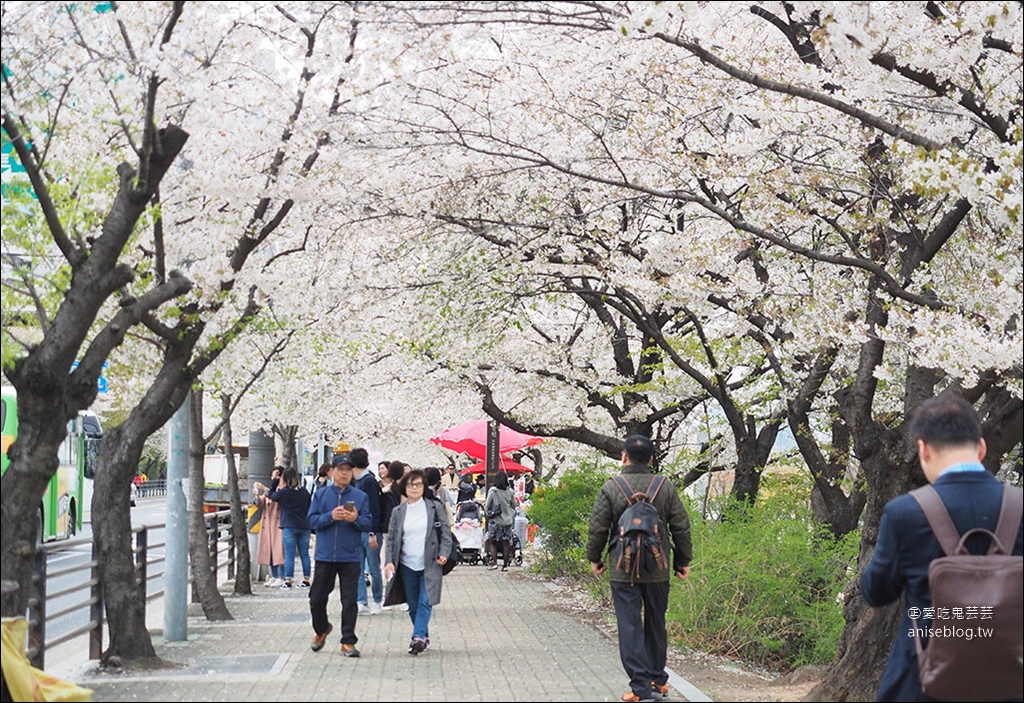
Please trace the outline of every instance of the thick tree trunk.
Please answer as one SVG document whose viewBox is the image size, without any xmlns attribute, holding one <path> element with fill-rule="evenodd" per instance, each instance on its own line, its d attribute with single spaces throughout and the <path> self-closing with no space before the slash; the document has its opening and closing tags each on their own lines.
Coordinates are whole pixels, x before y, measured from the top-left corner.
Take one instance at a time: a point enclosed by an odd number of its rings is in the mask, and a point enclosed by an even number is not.
<svg viewBox="0 0 1024 703">
<path fill-rule="evenodd" d="M 866 498 L 865 492 L 859 489 L 848 495 L 837 485 L 831 483 L 823 487 L 816 480 L 811 493 L 811 508 L 816 520 L 826 527 L 835 538 L 839 539 L 857 529 Z"/>
<path fill-rule="evenodd" d="M 232 537 L 235 548 L 235 576 L 233 594 L 238 595 L 253 595 L 251 581 L 251 557 L 249 546 L 247 523 L 247 515 L 242 506 L 240 494 L 237 468 L 232 450 L 233 436 L 231 425 L 231 404 L 229 396 L 223 395 L 221 399 L 224 420 L 223 437 L 226 454 L 229 496 L 232 522 Z"/>
<path fill-rule="evenodd" d="M 198 596 L 199 601 L 208 620 L 229 620 L 233 619 L 217 586 L 216 566 L 211 557 L 204 509 L 205 505 L 205 483 L 204 468 L 205 446 L 202 431 L 203 416 L 202 389 L 197 388 L 191 393 L 189 471 L 189 550 L 193 581 L 193 593 Z"/>
<path fill-rule="evenodd" d="M 156 656 L 145 622 L 145 603 L 134 577 L 134 560 L 129 539 L 130 529 L 129 483 L 135 474 L 146 438 L 167 422 L 184 400 L 190 386 L 183 365 L 188 352 L 174 350 L 169 352 L 163 369 L 125 422 L 105 433 L 94 489 L 93 514 L 94 541 L 99 554 L 101 583 L 110 635 L 110 644 L 104 655 L 104 661 L 116 656 L 123 660 Z"/>
<path fill-rule="evenodd" d="M 131 420 L 106 432 L 100 453 L 99 468 L 95 476 L 92 509 L 93 536 L 98 556 L 101 583 L 110 641 L 102 659 L 105 664 L 115 657 L 122 659 L 155 658 L 156 654 L 146 623 L 146 605 L 144 587 L 137 578 L 132 543 L 132 529 L 130 515 L 129 483 L 135 474 L 146 435 L 132 433 Z"/>
<path fill-rule="evenodd" d="M 32 579 L 33 563 L 41 527 L 41 500 L 51 476 L 58 470 L 57 449 L 67 429 L 61 413 L 54 410 L 55 406 L 36 396 L 18 394 L 19 436 L 9 449 L 10 464 L 2 479 L 2 543 L 0 550 L 2 561 L 2 577 L 4 582 L 2 610 L 3 617 L 17 617 L 25 614 L 32 592 Z"/>
<path fill-rule="evenodd" d="M 760 433 L 756 433 L 753 418 L 749 418 L 743 435 L 735 436 L 737 451 L 737 462 L 731 496 L 735 501 L 754 505 L 758 495 L 761 476 L 781 425 L 782 420 L 769 420 Z"/>
<path fill-rule="evenodd" d="M 273 430 L 275 437 L 276 451 L 278 459 L 277 464 L 283 467 L 293 467 L 298 468 L 295 445 L 298 432 L 298 425 L 291 425 L 273 424 Z"/>
<path fill-rule="evenodd" d="M 869 432 L 874 438 L 867 443 L 877 449 L 861 463 L 870 487 L 864 512 L 857 573 L 846 590 L 844 610 L 845 626 L 835 660 L 830 667 L 825 678 L 808 695 L 807 700 L 826 701 L 873 700 L 901 618 L 902 599 L 897 603 L 881 609 L 867 607 L 860 595 L 859 576 L 870 560 L 877 542 L 879 524 L 886 502 L 922 484 L 924 478 L 905 442 L 903 426 L 888 431 L 875 426 Z"/>
</svg>

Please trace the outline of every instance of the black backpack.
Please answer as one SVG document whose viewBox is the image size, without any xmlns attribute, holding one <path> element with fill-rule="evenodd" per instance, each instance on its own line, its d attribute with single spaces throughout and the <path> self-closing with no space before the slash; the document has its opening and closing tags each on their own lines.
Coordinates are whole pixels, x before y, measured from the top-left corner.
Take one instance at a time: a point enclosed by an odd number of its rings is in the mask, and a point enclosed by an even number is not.
<svg viewBox="0 0 1024 703">
<path fill-rule="evenodd" d="M 610 552 L 612 561 L 616 567 L 629 575 L 631 584 L 638 578 L 668 569 L 668 544 L 665 524 L 653 503 L 665 480 L 664 476 L 655 476 L 650 483 L 646 492 L 634 492 L 623 476 L 615 476 L 613 480 L 627 501 L 627 507 L 619 518 L 617 531 L 613 538 Z"/>
</svg>

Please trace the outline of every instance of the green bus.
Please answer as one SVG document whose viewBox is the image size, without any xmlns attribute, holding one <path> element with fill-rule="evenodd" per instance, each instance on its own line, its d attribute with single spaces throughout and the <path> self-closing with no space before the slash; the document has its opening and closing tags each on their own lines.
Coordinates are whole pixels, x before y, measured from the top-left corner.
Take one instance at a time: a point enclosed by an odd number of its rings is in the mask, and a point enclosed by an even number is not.
<svg viewBox="0 0 1024 703">
<path fill-rule="evenodd" d="M 57 472 L 50 480 L 39 507 L 40 525 L 38 539 L 40 543 L 71 537 L 81 531 L 83 523 L 84 493 L 84 480 L 94 475 L 97 463 L 102 431 L 98 418 L 93 413 L 84 412 L 68 423 L 68 432 L 59 449 L 59 464 Z M 3 387 L 0 421 L 2 428 L 2 459 L 0 463 L 0 471 L 5 474 L 10 462 L 8 451 L 18 436 L 17 396 L 13 388 Z"/>
</svg>

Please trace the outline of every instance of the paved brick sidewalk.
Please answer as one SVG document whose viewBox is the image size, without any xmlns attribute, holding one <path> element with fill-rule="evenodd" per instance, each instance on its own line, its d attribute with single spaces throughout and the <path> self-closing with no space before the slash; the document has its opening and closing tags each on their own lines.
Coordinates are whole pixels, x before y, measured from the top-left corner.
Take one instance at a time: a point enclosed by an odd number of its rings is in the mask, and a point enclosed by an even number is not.
<svg viewBox="0 0 1024 703">
<path fill-rule="evenodd" d="M 188 642 L 166 644 L 156 632 L 153 641 L 160 657 L 182 664 L 183 668 L 128 675 L 84 673 L 69 678 L 94 690 L 96 701 L 552 701 L 616 701 L 628 687 L 614 640 L 555 608 L 551 584 L 521 577 L 515 567 L 507 574 L 464 564 L 445 578 L 441 605 L 435 607 L 431 625 L 432 650 L 415 658 L 406 652 L 412 628 L 406 611 L 388 611 L 376 616 L 360 615 L 357 627 L 361 659 L 342 658 L 338 640 L 340 605 L 336 591 L 329 610 L 335 629 L 321 653 L 310 651 L 312 633 L 305 590 L 282 591 L 257 586 L 255 597 L 227 599 L 235 621 L 211 624 L 196 610 L 188 623 Z M 674 675 L 691 700 L 708 700 Z M 675 692 L 673 700 L 687 700 Z"/>
</svg>

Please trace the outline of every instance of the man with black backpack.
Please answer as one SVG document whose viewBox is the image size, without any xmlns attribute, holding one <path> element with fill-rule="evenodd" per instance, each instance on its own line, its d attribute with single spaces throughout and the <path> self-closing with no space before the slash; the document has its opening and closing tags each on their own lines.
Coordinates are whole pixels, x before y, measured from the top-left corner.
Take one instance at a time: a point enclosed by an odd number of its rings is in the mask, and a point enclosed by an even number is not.
<svg viewBox="0 0 1024 703">
<path fill-rule="evenodd" d="M 897 601 L 906 590 L 905 610 L 875 698 L 880 701 L 1020 699 L 1022 635 L 1021 616 L 1021 561 L 1022 550 L 1021 489 L 999 483 L 982 464 L 986 451 L 980 419 L 973 407 L 962 397 L 947 393 L 923 402 L 910 422 L 909 438 L 915 442 L 920 465 L 930 485 L 894 499 L 885 506 L 874 553 L 861 578 L 861 594 L 868 605 L 878 607 Z M 942 602 L 950 578 L 960 579 L 966 567 L 968 578 L 955 583 L 950 593 L 953 602 Z M 956 554 L 959 540 L 968 554 Z M 991 570 L 993 560 L 1001 571 Z M 957 605 L 955 598 L 967 598 Z M 950 573 L 949 566 L 961 569 Z"/>
<path fill-rule="evenodd" d="M 620 700 L 630 703 L 659 700 L 668 696 L 666 615 L 671 573 L 684 580 L 689 574 L 692 550 L 688 515 L 672 482 L 651 472 L 649 467 L 654 451 L 651 439 L 635 434 L 625 440 L 622 452 L 623 473 L 606 481 L 599 492 L 592 510 L 586 552 L 593 574 L 600 576 L 606 571 L 605 550 L 609 548 L 609 576 L 617 620 L 620 658 L 630 681 L 630 689 Z M 667 560 L 670 550 L 674 556 L 672 564 Z M 667 540 L 671 534 L 672 549 Z"/>
</svg>

